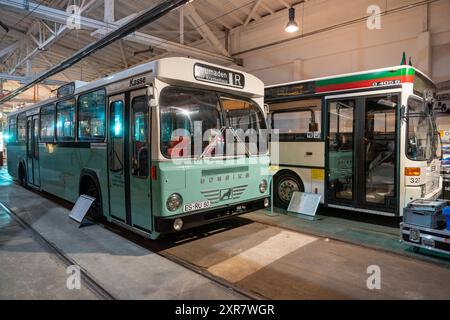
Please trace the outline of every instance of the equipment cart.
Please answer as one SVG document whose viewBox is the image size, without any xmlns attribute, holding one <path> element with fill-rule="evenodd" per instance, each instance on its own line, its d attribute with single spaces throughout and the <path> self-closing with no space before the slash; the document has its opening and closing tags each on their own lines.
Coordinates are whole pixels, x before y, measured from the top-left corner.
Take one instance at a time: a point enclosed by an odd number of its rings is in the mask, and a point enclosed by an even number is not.
<svg viewBox="0 0 450 320">
<path fill-rule="evenodd" d="M 421 248 L 427 249 L 433 251 L 446 254 L 450 254 L 450 231 L 445 229 L 445 227 L 441 229 L 432 229 L 421 226 L 404 223 L 401 223 L 400 227 L 402 243 L 403 241 L 405 244 L 413 246 L 413 250 L 416 252 Z"/>
</svg>

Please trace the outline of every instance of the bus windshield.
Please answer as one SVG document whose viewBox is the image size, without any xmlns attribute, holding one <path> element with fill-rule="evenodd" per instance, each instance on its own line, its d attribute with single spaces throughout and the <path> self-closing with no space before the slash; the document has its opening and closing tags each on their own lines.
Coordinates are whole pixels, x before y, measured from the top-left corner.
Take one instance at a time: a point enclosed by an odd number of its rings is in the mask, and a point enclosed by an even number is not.
<svg viewBox="0 0 450 320">
<path fill-rule="evenodd" d="M 162 91 L 160 99 L 161 147 L 162 154 L 168 158 L 178 158 L 201 157 L 209 148 L 214 149 L 207 155 L 215 157 L 223 156 L 225 151 L 226 139 L 231 139 L 243 142 L 247 140 L 246 136 L 252 129 L 259 137 L 259 130 L 267 129 L 264 114 L 257 104 L 250 100 L 209 91 L 188 88 L 174 87 L 168 87 Z M 225 131 L 229 128 L 233 129 L 231 134 Z M 267 149 L 263 148 L 259 153 L 265 153 Z M 243 155 L 242 150 L 236 154 Z M 232 142 L 231 146 L 236 145 Z"/>
<path fill-rule="evenodd" d="M 432 117 L 426 110 L 426 108 L 422 101 L 411 97 L 408 101 L 407 126 L 408 124 L 407 149 L 407 155 L 411 160 L 424 161 L 431 161 L 437 157 L 438 149 L 438 135 Z"/>
</svg>

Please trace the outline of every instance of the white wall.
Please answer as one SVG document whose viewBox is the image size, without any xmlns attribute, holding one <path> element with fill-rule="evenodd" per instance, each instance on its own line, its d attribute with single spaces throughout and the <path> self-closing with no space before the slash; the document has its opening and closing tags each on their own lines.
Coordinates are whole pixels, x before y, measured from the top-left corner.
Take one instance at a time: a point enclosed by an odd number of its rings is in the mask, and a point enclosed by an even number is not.
<svg viewBox="0 0 450 320">
<path fill-rule="evenodd" d="M 382 30 L 369 30 L 366 25 L 366 21 L 313 35 L 238 55 L 244 62 L 245 69 L 259 77 L 267 84 L 271 84 L 384 67 L 400 64 L 403 51 L 412 58 L 413 65 L 430 75 L 437 82 L 450 80 L 450 0 L 441 0 L 430 4 L 386 15 L 381 17 Z M 302 5 L 297 6 L 296 19 L 301 27 L 302 23 L 304 34 L 327 27 L 367 16 L 368 5 L 378 4 L 384 12 L 386 0 L 310 0 L 305 3 L 303 24 L 302 21 Z M 233 29 L 230 36 L 230 42 L 232 54 L 238 53 L 284 39 L 302 34 L 301 30 L 293 35 L 285 32 L 284 27 L 287 22 L 287 10 L 261 19 L 244 27 Z M 388 0 L 388 10 L 415 3 L 421 0 Z"/>
</svg>

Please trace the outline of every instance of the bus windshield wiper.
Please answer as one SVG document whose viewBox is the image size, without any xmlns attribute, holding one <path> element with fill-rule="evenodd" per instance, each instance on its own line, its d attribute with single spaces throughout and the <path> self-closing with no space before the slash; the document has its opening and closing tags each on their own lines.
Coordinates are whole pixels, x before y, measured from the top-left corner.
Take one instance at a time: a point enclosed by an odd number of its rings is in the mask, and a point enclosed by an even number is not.
<svg viewBox="0 0 450 320">
<path fill-rule="evenodd" d="M 234 128 L 230 127 L 228 129 L 232 132 L 238 143 L 242 143 L 244 147 L 245 151 L 247 157 L 251 157 L 252 155 L 248 149 L 244 141 L 242 141 L 242 140 L 236 132 Z"/>
<path fill-rule="evenodd" d="M 204 158 L 206 154 L 207 154 L 215 148 L 219 139 L 219 137 L 221 137 L 226 128 L 224 125 L 219 131 L 215 137 L 213 141 L 211 141 L 205 149 L 203 153 L 196 159 L 199 160 L 200 160 Z"/>
</svg>

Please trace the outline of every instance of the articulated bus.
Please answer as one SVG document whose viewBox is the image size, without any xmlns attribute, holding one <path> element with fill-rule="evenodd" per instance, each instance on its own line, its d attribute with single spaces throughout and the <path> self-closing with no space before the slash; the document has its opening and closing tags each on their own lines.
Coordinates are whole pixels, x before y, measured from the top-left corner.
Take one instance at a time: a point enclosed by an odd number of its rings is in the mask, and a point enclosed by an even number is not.
<svg viewBox="0 0 450 320">
<path fill-rule="evenodd" d="M 433 110 L 434 97 L 436 89 L 432 81 L 417 69 L 407 65 L 388 68 L 266 87 L 265 101 L 269 106 L 272 129 L 278 130 L 279 148 L 274 185 L 274 202 L 281 207 L 287 207 L 294 191 L 302 191 L 320 194 L 322 205 L 361 212 L 391 216 L 401 216 L 408 203 L 415 199 L 435 199 L 440 196 L 442 189 L 442 179 L 440 175 L 441 157 L 441 142 L 436 126 Z"/>
<path fill-rule="evenodd" d="M 74 203 L 82 193 L 96 199 L 89 213 L 95 218 L 102 218 L 153 239 L 161 235 L 191 228 L 269 205 L 268 182 L 269 157 L 267 139 L 262 139 L 262 148 L 248 153 L 248 139 L 244 136 L 240 138 L 235 134 L 237 130 L 261 132 L 268 129 L 263 105 L 264 85 L 260 80 L 249 74 L 186 58 L 167 58 L 140 65 L 90 83 L 75 82 L 60 87 L 55 98 L 8 114 L 9 135 L 8 148 L 8 172 L 25 186 L 44 191 Z M 241 153 L 218 152 L 218 146 L 224 144 L 235 146 L 240 142 L 246 144 Z M 230 129 L 233 134 L 225 136 L 225 129 Z M 197 144 L 192 142 L 198 135 L 201 139 Z"/>
</svg>

